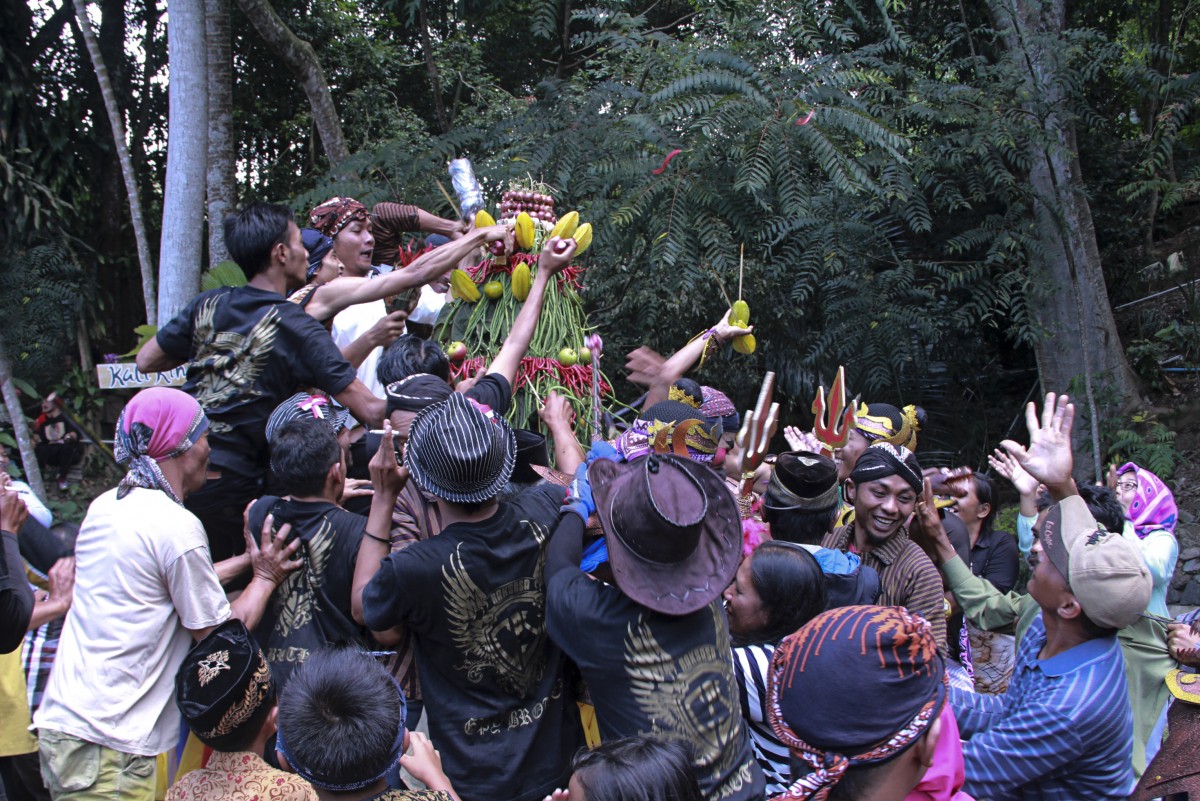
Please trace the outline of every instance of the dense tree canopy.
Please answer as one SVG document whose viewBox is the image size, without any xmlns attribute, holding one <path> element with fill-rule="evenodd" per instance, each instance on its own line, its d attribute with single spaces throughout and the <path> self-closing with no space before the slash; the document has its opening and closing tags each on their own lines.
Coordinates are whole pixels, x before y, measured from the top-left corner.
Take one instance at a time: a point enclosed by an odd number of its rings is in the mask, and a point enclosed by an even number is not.
<svg viewBox="0 0 1200 801">
<path fill-rule="evenodd" d="M 273 0 L 273 11 L 318 57 L 351 156 L 331 165 L 302 85 L 234 1 L 231 5 L 234 128 L 238 200 L 282 199 L 300 211 L 334 192 L 417 203 L 438 214 L 452 213 L 440 189 L 447 159 L 467 155 L 491 190 L 528 174 L 556 188 L 561 209 L 577 208 L 597 226 L 584 299 L 610 345 L 605 369 L 619 373 L 619 352 L 643 342 L 669 352 L 719 316 L 737 289 L 741 249 L 759 352 L 719 358 L 708 374 L 748 402 L 762 369 L 775 370 L 796 413 L 806 412 L 815 386 L 846 363 L 852 388 L 870 397 L 925 403 L 935 423 L 925 449 L 950 451 L 979 464 L 984 443 L 1006 433 L 1011 411 L 1061 353 L 1043 353 L 1053 301 L 1067 298 L 1089 344 L 1093 414 L 1118 419 L 1138 403 L 1101 357 L 1129 349 L 1143 381 L 1160 382 L 1159 360 L 1180 354 L 1196 364 L 1200 309 L 1187 308 L 1171 333 L 1168 321 L 1138 312 L 1116 317 L 1119 330 L 1089 328 L 1099 302 L 1120 304 L 1191 278 L 1200 248 L 1186 233 L 1198 214 L 1197 14 L 1182 1 L 1074 4 L 1054 23 L 1055 3 L 835 2 L 484 0 L 369 0 L 353 4 Z M 102 350 L 126 351 L 140 318 L 137 264 L 124 195 L 99 92 L 68 4 L 2 0 L 9 23 L 0 34 L 5 80 L 0 95 L 6 273 L 28 247 L 54 244 L 94 287 L 80 318 Z M 89 10 L 115 82 L 154 245 L 161 219 L 166 149 L 166 7 L 151 0 L 102 0 Z M 1053 254 L 1046 237 L 1078 233 L 1067 198 L 1081 204 L 1095 224 L 1100 301 L 1063 284 L 1062 271 L 1088 268 Z M 1039 159 L 1066 169 L 1050 193 L 1036 180 Z"/>
</svg>

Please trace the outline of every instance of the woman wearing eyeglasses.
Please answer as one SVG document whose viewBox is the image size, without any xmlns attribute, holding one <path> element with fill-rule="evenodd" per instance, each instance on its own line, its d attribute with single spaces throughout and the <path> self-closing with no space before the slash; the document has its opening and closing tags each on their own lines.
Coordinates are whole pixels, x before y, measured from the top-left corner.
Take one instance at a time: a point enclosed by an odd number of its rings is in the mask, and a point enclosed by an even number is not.
<svg viewBox="0 0 1200 801">
<path fill-rule="evenodd" d="M 1154 586 L 1147 612 L 1164 617 L 1169 617 L 1166 601 L 1167 588 L 1174 573 L 1179 550 L 1174 532 L 1178 518 L 1178 511 L 1173 494 L 1155 474 L 1129 461 L 1116 470 L 1115 491 L 1125 511 L 1127 522 L 1123 535 L 1138 542 L 1145 562 L 1153 577 Z"/>
</svg>

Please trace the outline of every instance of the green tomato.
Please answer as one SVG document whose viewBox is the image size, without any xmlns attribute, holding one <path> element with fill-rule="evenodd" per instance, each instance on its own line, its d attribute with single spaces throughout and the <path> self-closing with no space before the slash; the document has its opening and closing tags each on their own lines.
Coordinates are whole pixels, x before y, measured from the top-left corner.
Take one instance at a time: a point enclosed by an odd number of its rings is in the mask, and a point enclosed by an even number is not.
<svg viewBox="0 0 1200 801">
<path fill-rule="evenodd" d="M 502 297 L 503 293 L 503 284 L 498 281 L 489 281 L 483 285 L 482 290 L 485 296 L 492 300 L 496 300 Z"/>
<path fill-rule="evenodd" d="M 570 367 L 576 365 L 579 360 L 579 355 L 573 348 L 565 347 L 558 352 L 558 361 L 564 366 Z"/>
</svg>

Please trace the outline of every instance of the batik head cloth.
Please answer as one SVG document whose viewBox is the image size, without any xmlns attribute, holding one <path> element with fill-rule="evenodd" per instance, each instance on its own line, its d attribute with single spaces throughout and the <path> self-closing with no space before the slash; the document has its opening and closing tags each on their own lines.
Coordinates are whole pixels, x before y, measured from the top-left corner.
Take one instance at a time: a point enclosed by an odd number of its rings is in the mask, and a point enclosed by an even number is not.
<svg viewBox="0 0 1200 801">
<path fill-rule="evenodd" d="M 1173 494 L 1155 474 L 1130 462 L 1121 466 L 1117 472 L 1120 477 L 1132 472 L 1136 475 L 1138 487 L 1135 498 L 1126 515 L 1132 523 L 1139 538 L 1144 538 L 1154 530 L 1163 529 L 1173 534 L 1178 520 L 1178 510 Z"/>
<path fill-rule="evenodd" d="M 917 446 L 917 435 L 920 429 L 917 407 L 909 405 L 901 409 L 891 405 L 882 403 L 870 404 L 862 403 L 857 411 L 856 418 L 856 427 L 861 434 L 871 441 L 883 441 L 915 451 Z"/>
<path fill-rule="evenodd" d="M 128 463 L 128 472 L 118 485 L 118 499 L 125 497 L 133 487 L 161 490 L 178 503 L 183 503 L 160 471 L 159 462 L 179 456 L 197 443 L 208 427 L 208 420 L 197 401 L 182 391 L 166 387 L 154 387 L 143 390 L 133 397 L 120 414 L 115 431 L 114 455 L 119 464 Z"/>
<path fill-rule="evenodd" d="M 311 227 L 319 231 L 326 236 L 334 238 L 348 225 L 356 221 L 366 221 L 368 217 L 368 211 L 362 203 L 352 198 L 336 196 L 310 210 L 309 217 Z"/>
<path fill-rule="evenodd" d="M 850 606 L 826 611 L 783 640 L 774 652 L 768 676 L 768 718 L 774 733 L 812 772 L 798 778 L 778 799 L 808 799 L 823 801 L 850 767 L 881 762 L 896 756 L 919 739 L 939 715 L 947 695 L 945 666 L 928 622 L 900 607 Z"/>
<path fill-rule="evenodd" d="M 917 493 L 923 492 L 923 479 L 920 466 L 914 454 L 904 447 L 893 445 L 887 442 L 879 441 L 867 448 L 859 458 L 850 476 L 855 485 L 878 480 L 897 474 Z"/>
<path fill-rule="evenodd" d="M 725 393 L 708 386 L 702 386 L 703 401 L 698 409 L 704 416 L 721 418 L 725 433 L 736 432 L 740 429 L 741 418 L 733 403 Z"/>
</svg>

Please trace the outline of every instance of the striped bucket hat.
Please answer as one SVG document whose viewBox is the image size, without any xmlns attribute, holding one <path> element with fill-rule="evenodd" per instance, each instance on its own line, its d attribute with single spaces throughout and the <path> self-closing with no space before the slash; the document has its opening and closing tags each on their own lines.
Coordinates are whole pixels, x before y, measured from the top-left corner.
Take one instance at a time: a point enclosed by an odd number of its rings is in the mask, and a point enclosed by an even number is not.
<svg viewBox="0 0 1200 801">
<path fill-rule="evenodd" d="M 423 409 L 413 421 L 403 460 L 412 478 L 421 489 L 443 500 L 455 503 L 481 503 L 492 499 L 508 484 L 514 468 L 517 447 L 511 427 L 490 409 L 460 393 L 452 393 L 447 399 Z"/>
</svg>

